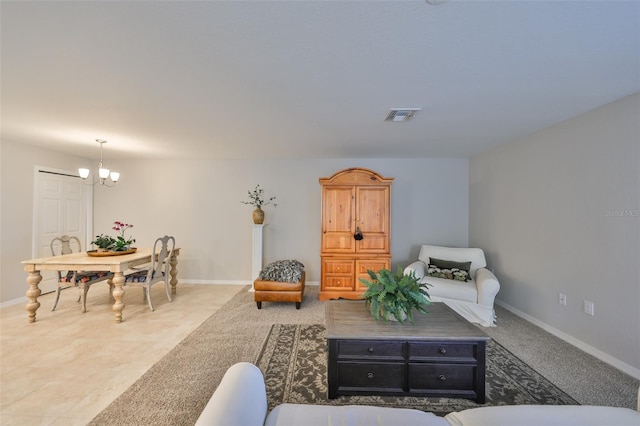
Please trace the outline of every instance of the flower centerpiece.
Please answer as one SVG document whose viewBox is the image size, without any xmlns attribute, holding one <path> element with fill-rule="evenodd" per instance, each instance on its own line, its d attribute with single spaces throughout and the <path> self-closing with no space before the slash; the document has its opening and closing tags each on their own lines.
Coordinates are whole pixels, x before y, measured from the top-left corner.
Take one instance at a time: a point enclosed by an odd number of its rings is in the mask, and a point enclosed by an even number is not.
<svg viewBox="0 0 640 426">
<path fill-rule="evenodd" d="M 115 221 L 112 229 L 121 233 L 115 237 L 103 234 L 98 235 L 91 243 L 96 245 L 99 249 L 99 251 L 113 251 L 115 252 L 126 251 L 131 248 L 131 244 L 137 241 L 133 238 L 128 238 L 124 235 L 126 230 L 133 227 L 133 224 L 129 224 L 119 221 Z"/>
<path fill-rule="evenodd" d="M 258 183 L 253 191 L 248 191 L 249 201 L 242 201 L 242 203 L 254 206 L 256 208 L 253 212 L 253 220 L 255 224 L 262 224 L 264 221 L 264 212 L 261 208 L 265 206 L 272 204 L 275 208 L 278 205 L 273 201 L 277 198 L 273 196 L 267 199 L 264 195 L 264 191 Z"/>
</svg>

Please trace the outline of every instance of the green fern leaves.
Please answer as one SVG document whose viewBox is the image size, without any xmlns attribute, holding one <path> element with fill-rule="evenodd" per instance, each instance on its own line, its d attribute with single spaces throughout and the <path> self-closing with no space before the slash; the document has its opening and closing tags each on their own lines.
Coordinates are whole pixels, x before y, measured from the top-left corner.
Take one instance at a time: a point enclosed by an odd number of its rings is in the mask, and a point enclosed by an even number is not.
<svg viewBox="0 0 640 426">
<path fill-rule="evenodd" d="M 404 274 L 402 268 L 398 267 L 396 274 L 387 269 L 381 269 L 376 273 L 371 270 L 367 270 L 370 280 L 360 278 L 360 282 L 368 288 L 361 297 L 365 302 L 373 317 L 377 320 L 384 320 L 395 319 L 400 322 L 407 320 L 413 324 L 413 309 L 424 314 L 428 314 L 426 308 L 430 303 L 430 297 L 425 286 L 421 286 L 413 271 L 408 274 Z"/>
</svg>

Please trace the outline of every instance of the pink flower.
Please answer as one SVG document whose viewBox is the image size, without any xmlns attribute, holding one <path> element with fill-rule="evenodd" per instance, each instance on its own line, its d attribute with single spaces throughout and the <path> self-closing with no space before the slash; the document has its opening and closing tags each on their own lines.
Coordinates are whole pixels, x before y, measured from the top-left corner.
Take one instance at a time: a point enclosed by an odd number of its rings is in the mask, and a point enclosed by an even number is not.
<svg viewBox="0 0 640 426">
<path fill-rule="evenodd" d="M 120 221 L 114 221 L 114 223 L 113 230 L 121 232 L 122 237 L 124 237 L 124 233 L 126 229 L 131 228 L 135 225 L 131 224 L 128 224 Z"/>
</svg>

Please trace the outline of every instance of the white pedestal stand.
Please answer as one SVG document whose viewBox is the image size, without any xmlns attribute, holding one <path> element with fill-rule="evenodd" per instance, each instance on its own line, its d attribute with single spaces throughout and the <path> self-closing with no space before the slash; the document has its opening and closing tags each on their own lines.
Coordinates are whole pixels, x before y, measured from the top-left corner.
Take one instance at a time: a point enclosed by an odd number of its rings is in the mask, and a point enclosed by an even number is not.
<svg viewBox="0 0 640 426">
<path fill-rule="evenodd" d="M 264 224 L 256 224 L 253 226 L 252 261 L 252 288 L 248 291 L 252 292 L 254 291 L 253 282 L 258 278 L 259 274 L 262 269 L 263 257 L 263 234 Z"/>
</svg>

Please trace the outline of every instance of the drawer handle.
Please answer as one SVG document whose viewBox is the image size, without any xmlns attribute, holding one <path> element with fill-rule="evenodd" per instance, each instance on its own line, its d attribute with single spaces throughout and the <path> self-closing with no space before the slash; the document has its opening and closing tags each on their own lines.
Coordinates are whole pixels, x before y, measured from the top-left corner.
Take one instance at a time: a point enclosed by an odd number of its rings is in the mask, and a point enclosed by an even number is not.
<svg viewBox="0 0 640 426">
<path fill-rule="evenodd" d="M 368 349 L 368 352 L 373 353 L 374 351 L 374 347 L 370 346 Z"/>
<path fill-rule="evenodd" d="M 444 382 L 446 379 L 446 377 L 445 376 L 441 374 L 438 378 L 439 380 Z"/>
<path fill-rule="evenodd" d="M 367 375 L 368 379 L 373 379 L 374 377 L 374 373 L 370 372 L 368 372 Z"/>
<path fill-rule="evenodd" d="M 447 351 L 446 348 L 442 347 L 440 349 L 439 347 L 439 352 L 442 354 L 446 354 Z"/>
</svg>

